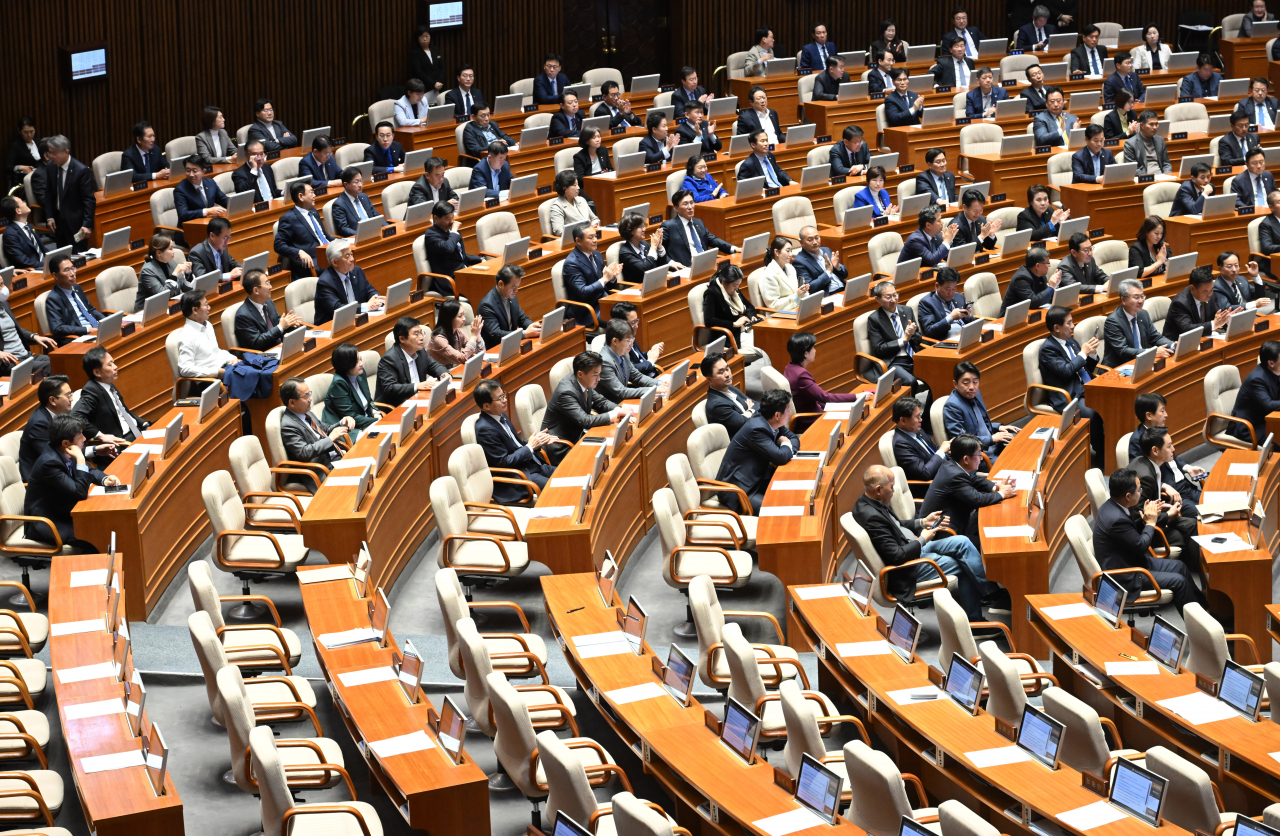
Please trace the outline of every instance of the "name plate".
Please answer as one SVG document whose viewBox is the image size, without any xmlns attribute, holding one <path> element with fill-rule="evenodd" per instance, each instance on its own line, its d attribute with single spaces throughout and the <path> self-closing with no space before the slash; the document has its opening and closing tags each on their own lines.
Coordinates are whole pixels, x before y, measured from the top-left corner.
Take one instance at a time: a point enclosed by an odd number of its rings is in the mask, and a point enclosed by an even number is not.
<svg viewBox="0 0 1280 836">
<path fill-rule="evenodd" d="M 995 731 L 1002 736 L 1012 741 L 1016 742 L 1017 738 L 1017 727 L 999 718 L 994 718 L 995 726 Z"/>
<path fill-rule="evenodd" d="M 1183 131 L 1181 132 L 1176 132 L 1171 134 L 1171 140 L 1185 140 L 1188 136 L 1188 132 Z"/>
<path fill-rule="evenodd" d="M 1001 87 L 1008 88 L 1015 87 L 1018 85 L 1018 81 L 1015 79 L 1010 79 L 1006 80 L 1001 80 Z"/>
<path fill-rule="evenodd" d="M 1148 69 L 1136 69 L 1134 72 L 1138 75 L 1145 75 L 1149 74 L 1150 70 Z"/>
<path fill-rule="evenodd" d="M 1140 184 L 1153 182 L 1155 178 L 1155 174 L 1143 174 L 1136 177 L 1136 182 Z"/>
<path fill-rule="evenodd" d="M 522 106 L 522 112 L 527 113 L 532 112 L 536 112 L 538 109 L 538 105 L 534 104 L 529 105 Z"/>
<path fill-rule="evenodd" d="M 1195 684 L 1198 689 L 1212 696 L 1216 695 L 1217 683 L 1212 679 L 1202 674 L 1197 673 L 1195 676 Z"/>
<path fill-rule="evenodd" d="M 766 188 L 764 191 L 764 195 L 766 198 L 779 196 L 780 191 L 780 187 L 775 187 L 773 188 Z"/>
<path fill-rule="evenodd" d="M 875 100 L 883 100 L 885 97 L 885 93 L 881 92 L 877 93 L 871 93 L 869 96 L 870 99 Z"/>
<path fill-rule="evenodd" d="M 1194 101 L 1194 97 L 1186 96 L 1180 96 L 1178 99 L 1178 103 L 1189 103 Z"/>
<path fill-rule="evenodd" d="M 1117 138 L 1118 139 L 1104 139 L 1104 147 L 1118 147 L 1121 141 Z"/>
<path fill-rule="evenodd" d="M 1106 778 L 1087 771 L 1082 771 L 1082 786 L 1087 789 L 1101 796 L 1105 797 L 1109 795 L 1108 786 L 1108 782 Z"/>
<path fill-rule="evenodd" d="M 1229 166 L 1219 166 L 1215 168 L 1214 173 L 1217 175 L 1225 175 L 1231 173 L 1234 167 L 1227 165 Z"/>
<path fill-rule="evenodd" d="M 537 188 L 536 193 L 538 196 L 549 194 L 553 190 L 553 186 L 542 186 Z"/>
<path fill-rule="evenodd" d="M 873 228 L 876 227 L 887 226 L 891 219 L 887 216 L 881 216 L 873 219 Z"/>
<path fill-rule="evenodd" d="M 548 146 L 556 146 L 563 145 L 566 137 L 553 137 L 548 140 Z"/>
<path fill-rule="evenodd" d="M 829 179 L 829 183 L 832 185 L 836 185 L 846 183 L 847 178 L 844 174 L 839 176 L 834 176 Z"/>
<path fill-rule="evenodd" d="M 269 201 L 261 201 L 253 204 L 252 210 L 256 212 L 265 210 L 269 208 Z"/>
<path fill-rule="evenodd" d="M 1007 197 L 1006 193 L 999 193 L 991 194 L 988 199 L 989 202 L 996 202 L 1005 200 Z"/>
<path fill-rule="evenodd" d="M 956 118 L 953 123 L 957 126 L 961 126 L 971 124 L 972 119 L 967 117 L 960 118 Z"/>
<path fill-rule="evenodd" d="M 134 251 L 143 248 L 146 244 L 146 239 L 138 239 L 136 240 L 130 241 L 129 250 Z"/>
<path fill-rule="evenodd" d="M 832 141 L 832 135 L 828 134 L 826 134 L 815 137 L 815 143 L 824 143 Z"/>
<path fill-rule="evenodd" d="M 618 126 L 620 127 L 615 127 L 610 130 L 611 135 L 625 134 L 627 130 L 627 126 Z"/>
<path fill-rule="evenodd" d="M 496 197 L 492 198 L 487 198 L 484 203 L 485 208 L 492 208 L 498 206 L 500 202 L 500 199 Z"/>
<path fill-rule="evenodd" d="M 1105 235 L 1105 228 L 1100 227 L 1088 230 L 1088 234 L 1090 238 L 1096 238 Z"/>
<path fill-rule="evenodd" d="M 981 254 L 976 256 L 973 263 L 976 265 L 984 265 L 989 262 L 991 257 L 990 254 Z"/>
<path fill-rule="evenodd" d="M 1052 146 L 1046 146 L 1039 146 L 1035 147 L 1034 152 L 1037 155 L 1041 155 L 1050 153 L 1052 149 Z"/>
<path fill-rule="evenodd" d="M 465 115 L 455 115 L 455 124 L 461 124 L 470 121 L 470 117 Z"/>
<path fill-rule="evenodd" d="M 131 190 L 136 192 L 148 188 L 148 181 L 139 181 L 131 184 Z"/>
<path fill-rule="evenodd" d="M 1255 214 L 1256 206 L 1246 206 L 1237 209 L 1237 215 L 1240 216 L 1251 215 Z"/>
<path fill-rule="evenodd" d="M 278 150 L 267 152 L 265 156 L 268 161 L 275 160 L 279 159 L 282 153 Z"/>
<path fill-rule="evenodd" d="M 283 264 L 276 264 L 268 266 L 267 273 L 269 276 L 278 274 L 283 272 Z"/>
<path fill-rule="evenodd" d="M 645 172 L 648 173 L 660 171 L 662 167 L 662 163 L 654 163 L 650 164 L 645 164 Z"/>
<path fill-rule="evenodd" d="M 935 90 L 936 93 L 948 93 L 952 92 L 952 86 L 938 86 Z"/>
<path fill-rule="evenodd" d="M 898 168 L 898 173 L 909 173 L 915 170 L 915 164 L 908 164 L 906 165 L 900 165 Z"/>
<path fill-rule="evenodd" d="M 397 230 L 395 226 L 389 224 L 382 227 L 381 234 L 381 238 L 386 238 L 391 237 L 397 234 Z"/>
</svg>

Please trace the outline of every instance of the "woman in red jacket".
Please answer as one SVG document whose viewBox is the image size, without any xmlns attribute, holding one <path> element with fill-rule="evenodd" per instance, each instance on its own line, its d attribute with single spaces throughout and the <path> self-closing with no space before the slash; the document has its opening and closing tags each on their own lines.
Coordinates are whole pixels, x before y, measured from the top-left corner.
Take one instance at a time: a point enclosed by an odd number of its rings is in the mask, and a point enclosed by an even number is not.
<svg viewBox="0 0 1280 836">
<path fill-rule="evenodd" d="M 829 393 L 818 385 L 808 369 L 816 357 L 816 337 L 810 332 L 799 332 L 789 337 L 787 349 L 791 362 L 784 368 L 784 375 L 790 384 L 795 413 L 823 413 L 826 403 L 849 402 L 855 401 L 858 396 L 851 394 Z M 804 419 L 794 428 L 798 434 L 809 426 L 814 419 Z"/>
</svg>

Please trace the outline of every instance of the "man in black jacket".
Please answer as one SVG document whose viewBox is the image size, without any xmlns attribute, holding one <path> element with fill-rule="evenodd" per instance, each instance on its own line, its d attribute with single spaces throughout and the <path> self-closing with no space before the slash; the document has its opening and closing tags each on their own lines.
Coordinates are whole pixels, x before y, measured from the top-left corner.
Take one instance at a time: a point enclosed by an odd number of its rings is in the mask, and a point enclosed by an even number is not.
<svg viewBox="0 0 1280 836">
<path fill-rule="evenodd" d="M 1077 232 L 1072 235 L 1069 241 L 1069 253 L 1058 264 L 1061 274 L 1061 286 L 1065 287 L 1077 283 L 1081 285 L 1080 293 L 1105 293 L 1108 288 L 1109 276 L 1099 268 L 1093 257 L 1093 244 L 1085 232 Z"/>
<path fill-rule="evenodd" d="M 169 163 L 157 146 L 156 132 L 149 122 L 143 121 L 136 124 L 133 129 L 134 144 L 122 153 L 121 170 L 133 170 L 132 181 L 136 183 L 169 178 Z"/>
<path fill-rule="evenodd" d="M 624 319 L 610 318 L 604 324 L 605 344 L 600 352 L 602 359 L 601 378 L 597 388 L 606 399 L 618 403 L 631 399 L 643 398 L 650 389 L 657 389 L 657 396 L 666 396 L 668 384 L 643 373 L 632 364 L 629 357 L 635 338 L 631 328 Z"/>
<path fill-rule="evenodd" d="M 1260 444 L 1267 437 L 1266 414 L 1280 410 L 1280 341 L 1267 341 L 1261 346 L 1258 365 L 1247 374 L 1237 395 L 1232 415 L 1243 422 L 1231 422 L 1228 429 L 1229 433 L 1245 442 Z M 1249 427 L 1253 430 L 1251 438 Z"/>
<path fill-rule="evenodd" d="M 854 520 L 863 528 L 876 552 L 886 566 L 903 566 L 907 570 L 890 573 L 888 583 L 890 593 L 897 597 L 911 599 L 917 583 L 938 581 L 938 571 L 958 578 L 956 600 L 971 621 L 981 621 L 983 617 L 981 606 L 984 600 L 996 601 L 1002 591 L 999 585 L 987 579 L 979 550 L 967 538 L 958 536 L 939 538 L 940 527 L 948 524 L 944 510 L 936 510 L 924 516 L 908 520 L 899 520 L 889 505 L 896 489 L 893 471 L 882 465 L 872 465 L 863 473 L 864 493 L 856 502 L 853 511 Z"/>
<path fill-rule="evenodd" d="M 34 409 L 23 429 L 20 441 L 18 463 L 21 477 L 25 482 L 29 480 L 37 459 L 49 441 L 49 426 L 56 416 L 68 413 L 72 410 L 72 390 L 65 375 L 53 375 L 43 379 L 38 386 L 37 395 L 40 405 Z M 116 452 L 115 444 L 105 442 L 96 447 L 85 448 L 85 455 L 91 458 L 97 456 L 114 456 Z"/>
<path fill-rule="evenodd" d="M 1100 339 L 1094 334 L 1082 346 L 1074 337 L 1075 326 L 1070 310 L 1061 306 L 1052 306 L 1046 314 L 1045 322 L 1051 336 L 1044 340 L 1039 351 L 1038 364 L 1044 385 L 1066 391 L 1071 399 L 1083 399 L 1085 394 L 1084 386 L 1096 372 Z M 1090 422 L 1091 467 L 1102 468 L 1105 458 L 1105 438 L 1103 421 L 1100 414 L 1081 403 L 1078 414 Z M 1067 406 L 1068 399 L 1055 392 L 1048 395 L 1050 404 L 1060 412 Z"/>
<path fill-rule="evenodd" d="M 473 118 L 463 130 L 463 149 L 467 156 L 478 159 L 485 155 L 492 142 L 500 141 L 505 143 L 509 150 L 518 150 L 518 142 L 503 131 L 496 122 L 492 122 L 490 106 L 486 105 L 473 111 Z"/>
<path fill-rule="evenodd" d="M 643 374 L 652 377 L 660 377 L 663 373 L 656 363 L 665 350 L 665 343 L 661 341 L 649 347 L 647 352 L 641 348 L 640 314 L 635 305 L 629 302 L 619 302 L 612 305 L 609 318 L 624 321 L 630 328 L 635 338 L 627 357 L 631 364 Z"/>
<path fill-rule="evenodd" d="M 505 468 L 518 470 L 541 491 L 555 470 L 543 460 L 537 451 L 551 443 L 551 435 L 543 430 L 536 431 L 526 441 L 508 419 L 508 398 L 501 384 L 497 380 L 485 379 L 476 384 L 473 396 L 480 409 L 474 428 L 476 442 L 483 448 L 489 468 Z M 524 487 L 500 481 L 495 477 L 493 488 L 493 501 L 501 505 L 532 504 L 537 499 Z"/>
<path fill-rule="evenodd" d="M 33 176 L 33 184 L 36 188 L 36 201 L 44 210 L 47 226 L 54 232 L 56 247 L 74 246 L 76 252 L 87 250 L 93 232 L 96 203 L 94 180 L 89 168 L 71 156 L 69 140 L 64 136 L 56 135 L 47 139 L 49 162 L 45 164 L 43 179 L 37 182 Z"/>
<path fill-rule="evenodd" d="M 887 373 L 895 374 L 916 393 L 929 390 L 924 382 L 915 378 L 913 354 L 925 348 L 913 313 L 909 307 L 898 303 L 899 295 L 896 287 L 892 282 L 884 281 L 875 286 L 874 291 L 880 306 L 869 316 L 867 323 L 867 335 L 872 355 L 884 361 L 888 367 Z"/>
<path fill-rule="evenodd" d="M 228 250 L 232 235 L 232 224 L 225 218 L 218 217 L 210 220 L 207 227 L 206 239 L 194 245 L 188 254 L 188 259 L 193 264 L 190 273 L 179 279 L 184 291 L 192 290 L 192 280 L 209 272 L 221 271 L 223 280 L 230 281 L 241 278 L 243 269 Z"/>
<path fill-rule="evenodd" d="M 858 125 L 848 125 L 843 130 L 841 139 L 832 145 L 829 152 L 830 176 L 853 176 L 864 174 L 869 164 L 870 151 L 864 140 L 864 131 Z"/>
<path fill-rule="evenodd" d="M 662 224 L 663 236 L 663 246 L 671 260 L 684 265 L 690 265 L 694 254 L 713 248 L 718 249 L 721 253 L 730 254 L 737 252 L 736 247 L 710 233 L 702 222 L 694 217 L 696 204 L 693 194 L 689 190 L 679 189 L 672 195 L 672 204 L 676 210 L 674 216 Z"/>
<path fill-rule="evenodd" d="M 826 68 L 815 80 L 813 90 L 813 99 L 817 101 L 837 101 L 839 90 L 841 84 L 850 82 L 850 77 L 845 70 L 845 61 L 837 55 L 829 55 L 826 59 Z"/>
<path fill-rule="evenodd" d="M 776 389 L 765 393 L 760 403 L 759 411 L 747 420 L 733 438 L 723 457 L 716 479 L 740 488 L 747 496 L 752 508 L 743 508 L 737 492 L 721 492 L 717 495 L 724 506 L 742 514 L 758 515 L 770 481 L 778 466 L 788 463 L 799 449 L 801 439 L 785 427 L 790 413 L 791 397 L 788 391 Z"/>
<path fill-rule="evenodd" d="M 1223 166 L 1245 166 L 1247 153 L 1259 144 L 1258 133 L 1249 133 L 1250 114 L 1243 110 L 1236 110 L 1231 115 L 1231 131 L 1219 139 L 1218 150 L 1218 155 Z"/>
<path fill-rule="evenodd" d="M 425 333 L 418 319 L 410 317 L 401 317 L 393 326 L 393 336 L 396 344 L 379 360 L 377 371 L 377 383 L 374 400 L 379 403 L 394 407 L 419 394 L 427 392 L 436 385 L 445 385 L 450 377 L 449 370 L 430 358 L 425 350 Z"/>
<path fill-rule="evenodd" d="M 483 260 L 480 256 L 466 254 L 462 238 L 459 233 L 452 231 L 455 209 L 450 202 L 437 202 L 432 209 L 433 223 L 423 235 L 424 246 L 432 272 L 453 278 L 455 272 L 463 267 L 479 264 Z M 455 294 L 453 285 L 434 278 L 430 289 L 444 296 L 453 297 Z"/>
<path fill-rule="evenodd" d="M 719 353 L 704 356 L 700 364 L 700 370 L 708 385 L 705 412 L 708 423 L 720 424 L 725 427 L 731 440 L 748 420 L 755 415 L 756 404 L 740 390 L 732 385 L 732 370 L 727 360 Z"/>
<path fill-rule="evenodd" d="M 975 253 L 998 249 L 995 236 L 1002 226 L 1002 220 L 988 221 L 984 214 L 985 197 L 979 189 L 966 189 L 961 196 L 962 210 L 951 222 L 959 228 L 949 245 L 951 249 L 971 243 L 976 243 Z"/>
<path fill-rule="evenodd" d="M 1181 549 L 1180 558 L 1192 576 L 1200 574 L 1200 545 L 1192 539 L 1198 532 L 1198 509 L 1196 505 L 1200 492 L 1179 473 L 1175 474 L 1170 464 L 1175 460 L 1175 449 L 1167 428 L 1153 428 L 1143 431 L 1140 442 L 1144 455 L 1132 460 L 1128 466 L 1138 474 L 1143 500 L 1160 502 L 1156 524 L 1165 534 L 1170 545 Z"/>
<path fill-rule="evenodd" d="M 445 177 L 446 163 L 443 158 L 433 157 L 426 162 L 423 173 L 411 188 L 408 199 L 408 206 L 428 202 L 434 205 L 441 202 L 450 203 L 456 211 L 460 199 L 456 192 Z"/>
<path fill-rule="evenodd" d="M 892 442 L 893 455 L 897 466 L 902 468 L 909 482 L 922 482 L 927 483 L 933 479 L 944 462 L 950 450 L 951 441 L 947 440 L 939 447 L 935 447 L 934 439 L 922 431 L 923 404 L 914 397 L 902 396 L 894 402 L 892 415 L 895 426 Z M 928 485 L 911 484 L 910 488 L 914 497 L 923 499 Z"/>
<path fill-rule="evenodd" d="M 1142 456 L 1141 439 L 1145 428 L 1167 426 L 1168 413 L 1166 399 L 1158 393 L 1141 393 L 1135 397 L 1134 410 L 1139 420 L 1139 424 L 1131 434 L 1128 449 L 1130 462 Z M 1172 464 L 1181 473 L 1191 480 L 1202 480 L 1208 474 L 1204 468 L 1188 465 L 1179 457 L 1175 455 Z"/>
<path fill-rule="evenodd" d="M 1114 368 L 1133 361 L 1141 352 L 1153 347 L 1157 347 L 1156 359 L 1172 356 L 1171 341 L 1156 331 L 1149 315 L 1143 308 L 1145 295 L 1141 282 L 1129 279 L 1120 282 L 1118 290 L 1120 305 L 1108 315 L 1104 323 L 1104 341 L 1103 364 Z"/>
<path fill-rule="evenodd" d="M 1024 266 L 1018 268 L 1013 275 L 1000 307 L 999 316 L 1003 317 L 1010 306 L 1029 300 L 1033 310 L 1050 303 L 1055 289 L 1062 283 L 1062 273 L 1060 267 L 1049 275 L 1049 252 L 1039 246 L 1028 249 Z"/>
<path fill-rule="evenodd" d="M 26 491 L 23 514 L 46 519 L 57 529 L 56 537 L 74 553 L 90 554 L 100 550 L 94 545 L 76 538 L 71 512 L 77 503 L 87 498 L 92 485 L 114 486 L 120 484 L 118 477 L 107 475 L 87 464 L 82 449 L 85 443 L 83 420 L 73 415 L 59 415 L 50 421 L 48 442 L 40 451 L 32 467 Z M 23 536 L 42 543 L 55 544 L 55 533 L 43 522 L 27 520 Z"/>
<path fill-rule="evenodd" d="M 261 140 L 250 140 L 245 144 L 246 162 L 232 172 L 232 179 L 235 192 L 253 191 L 255 195 L 255 202 L 262 202 L 280 198 L 282 194 L 276 183 L 272 167 L 266 160 L 266 153 Z"/>
<path fill-rule="evenodd" d="M 122 445 L 136 440 L 151 424 L 128 407 L 115 384 L 119 376 L 119 370 L 112 357 L 102 346 L 95 346 L 86 353 L 82 361 L 82 366 L 88 379 L 71 413 L 85 421 L 84 430 L 86 437 L 100 443 Z M 101 462 L 110 462 L 111 455 L 95 456 Z"/>
<path fill-rule="evenodd" d="M 622 92 L 617 82 L 612 80 L 606 80 L 600 86 L 602 100 L 592 113 L 593 117 L 610 116 L 609 128 L 628 127 L 641 127 L 643 123 L 638 115 L 632 112 L 630 101 L 622 96 Z M 678 105 L 675 112 L 688 114 L 688 110 Z"/>
<path fill-rule="evenodd" d="M 541 429 L 554 437 L 568 443 L 553 443 L 546 448 L 552 463 L 557 465 L 571 449 L 570 445 L 578 442 L 588 429 L 613 423 L 629 414 L 595 390 L 600 380 L 602 361 L 600 355 L 591 351 L 584 351 L 575 356 L 572 366 L 574 373 L 565 376 L 555 388 L 546 408 Z"/>
<path fill-rule="evenodd" d="M 234 330 L 238 347 L 258 351 L 266 351 L 282 343 L 285 332 L 302 326 L 302 321 L 292 310 L 281 316 L 276 312 L 271 296 L 272 288 L 269 276 L 263 271 L 254 269 L 249 271 L 242 277 L 241 284 L 246 296 L 236 313 L 234 320 Z"/>
<path fill-rule="evenodd" d="M 1201 330 L 1202 338 L 1209 338 L 1213 331 L 1225 328 L 1230 312 L 1228 308 L 1221 308 L 1214 294 L 1215 278 L 1211 266 L 1202 266 L 1191 270 L 1188 286 L 1174 296 L 1170 303 L 1162 333 L 1167 338 L 1176 342 L 1182 334 L 1195 329 Z"/>
<path fill-rule="evenodd" d="M 951 520 L 950 527 L 958 534 L 967 536 L 975 547 L 980 547 L 978 524 L 978 508 L 997 504 L 1017 494 L 1012 482 L 996 483 L 976 473 L 981 460 L 981 442 L 976 436 L 966 433 L 952 438 L 950 460 L 941 466 L 926 493 L 920 512 L 927 515 L 940 510 Z"/>
<path fill-rule="evenodd" d="M 518 265 L 504 265 L 497 273 L 495 285 L 480 302 L 476 312 L 482 319 L 482 335 L 487 349 L 499 345 L 506 334 L 516 330 L 522 330 L 525 338 L 541 337 L 541 322 L 535 323 L 520 307 L 517 296 L 524 272 Z"/>
<path fill-rule="evenodd" d="M 1070 57 L 1070 73 L 1083 73 L 1088 76 L 1101 77 L 1105 70 L 1104 65 L 1108 55 L 1108 47 L 1099 43 L 1101 31 L 1098 26 L 1091 24 L 1084 28 L 1082 36 L 1083 43 L 1072 50 Z"/>
</svg>

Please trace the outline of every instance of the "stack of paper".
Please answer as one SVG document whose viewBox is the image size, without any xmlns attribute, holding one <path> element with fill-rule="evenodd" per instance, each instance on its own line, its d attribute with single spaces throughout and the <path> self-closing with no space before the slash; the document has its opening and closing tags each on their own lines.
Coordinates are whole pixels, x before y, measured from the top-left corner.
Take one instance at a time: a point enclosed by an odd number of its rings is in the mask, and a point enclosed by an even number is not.
<svg viewBox="0 0 1280 836">
<path fill-rule="evenodd" d="M 802 600 L 813 600 L 817 599 L 845 597 L 847 594 L 843 584 L 828 584 L 817 586 L 794 588 L 794 594 Z"/>
<path fill-rule="evenodd" d="M 324 634 L 317 636 L 317 640 L 328 650 L 371 641 L 380 640 L 380 636 L 370 627 L 365 627 L 344 631 Z"/>
<path fill-rule="evenodd" d="M 884 640 L 872 641 L 846 643 L 840 643 L 836 645 L 837 654 L 841 657 L 852 657 L 882 655 L 886 655 L 893 652 L 888 642 Z"/>
<path fill-rule="evenodd" d="M 1033 527 L 1025 525 L 1016 525 L 1014 526 L 987 526 L 983 528 L 983 535 L 990 538 L 1030 538 L 1035 532 Z"/>
<path fill-rule="evenodd" d="M 85 773 L 92 773 L 147 765 L 141 749 L 123 752 L 82 758 L 80 762 L 82 768 Z"/>
<path fill-rule="evenodd" d="M 1017 746 L 1003 746 L 987 749 L 967 752 L 963 755 L 973 763 L 975 767 L 984 768 L 1022 762 L 1032 760 L 1026 751 Z"/>
<path fill-rule="evenodd" d="M 404 735 L 377 741 L 371 741 L 367 744 L 377 757 L 383 758 L 435 748 L 435 744 L 422 729 Z"/>
<path fill-rule="evenodd" d="M 108 716 L 125 712 L 125 705 L 123 700 L 119 698 L 114 698 L 105 700 L 75 705 L 69 705 L 64 708 L 66 720 L 79 720 L 102 716 Z"/>
<path fill-rule="evenodd" d="M 772 488 L 776 490 L 805 491 L 815 489 L 817 480 L 809 479 L 803 480 L 779 480 L 772 483 Z"/>
<path fill-rule="evenodd" d="M 1183 696 L 1157 701 L 1157 704 L 1178 715 L 1191 724 L 1198 725 L 1239 717 L 1238 713 L 1225 703 L 1198 690 Z"/>
<path fill-rule="evenodd" d="M 559 518 L 572 516 L 577 509 L 577 506 L 550 506 L 552 507 L 533 508 L 529 513 L 530 519 L 547 518 Z"/>
<path fill-rule="evenodd" d="M 614 703 L 620 705 L 641 700 L 664 696 L 667 692 L 661 685 L 653 681 L 638 685 L 611 690 L 603 693 Z"/>
<path fill-rule="evenodd" d="M 1228 552 L 1252 549 L 1251 545 L 1237 534 L 1230 532 L 1223 532 L 1210 535 L 1194 535 L 1192 539 L 1199 544 L 1201 548 L 1213 554 L 1220 554 Z"/>
<path fill-rule="evenodd" d="M 363 469 L 366 465 L 375 465 L 375 459 L 371 457 L 347 457 L 331 464 L 331 470 L 354 469 Z"/>
<path fill-rule="evenodd" d="M 1060 813 L 1055 817 L 1064 824 L 1073 829 L 1080 831 L 1085 831 L 1118 821 L 1126 818 L 1126 814 L 1105 801 L 1101 801 Z"/>
<path fill-rule="evenodd" d="M 1092 615 L 1095 614 L 1095 610 L 1088 604 L 1082 602 L 1072 604 L 1062 605 L 1043 608 L 1041 611 L 1043 615 L 1052 620 L 1061 620 Z"/>
<path fill-rule="evenodd" d="M 752 823 L 757 828 L 772 836 L 787 836 L 792 833 L 807 829 L 827 825 L 824 820 L 806 808 L 800 807 L 788 812 L 758 820 Z"/>
<path fill-rule="evenodd" d="M 394 669 L 388 666 L 346 672 L 338 674 L 339 681 L 346 687 L 350 687 L 387 681 L 393 681 L 397 678 Z"/>
<path fill-rule="evenodd" d="M 348 579 L 353 577 L 350 566 L 345 564 L 331 566 L 297 573 L 299 583 L 306 584 Z"/>
<path fill-rule="evenodd" d="M 627 640 L 626 635 L 622 630 L 577 636 L 570 638 L 580 657 L 584 659 L 593 657 L 634 653 L 632 646 Z"/>
<path fill-rule="evenodd" d="M 587 485 L 590 479 L 590 475 L 583 475 L 572 477 L 554 477 L 550 479 L 547 485 L 548 488 L 559 487 L 576 487 L 580 488 Z"/>
<path fill-rule="evenodd" d="M 1013 480 L 1013 484 L 1016 490 L 1029 490 L 1033 488 L 1033 472 L 1026 471 L 1002 470 L 990 477 L 994 481 L 999 481 L 1008 478 Z"/>
<path fill-rule="evenodd" d="M 899 705 L 907 705 L 930 702 L 944 696 L 943 692 L 933 686 L 901 689 L 887 692 L 887 696 L 895 703 Z"/>
</svg>

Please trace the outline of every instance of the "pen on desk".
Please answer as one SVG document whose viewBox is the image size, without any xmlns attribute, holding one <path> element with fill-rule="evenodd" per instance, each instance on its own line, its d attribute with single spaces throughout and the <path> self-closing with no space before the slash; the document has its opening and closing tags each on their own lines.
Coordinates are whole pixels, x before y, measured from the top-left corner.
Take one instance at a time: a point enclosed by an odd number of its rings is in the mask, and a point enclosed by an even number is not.
<svg viewBox="0 0 1280 836">
<path fill-rule="evenodd" d="M 578 607 L 570 610 L 565 613 L 569 614 L 585 609 L 585 606 L 580 606 Z"/>
<path fill-rule="evenodd" d="M 1138 658 L 1124 653 L 1119 653 L 1120 656 L 1124 658 L 1136 661 L 1140 661 Z"/>
</svg>

